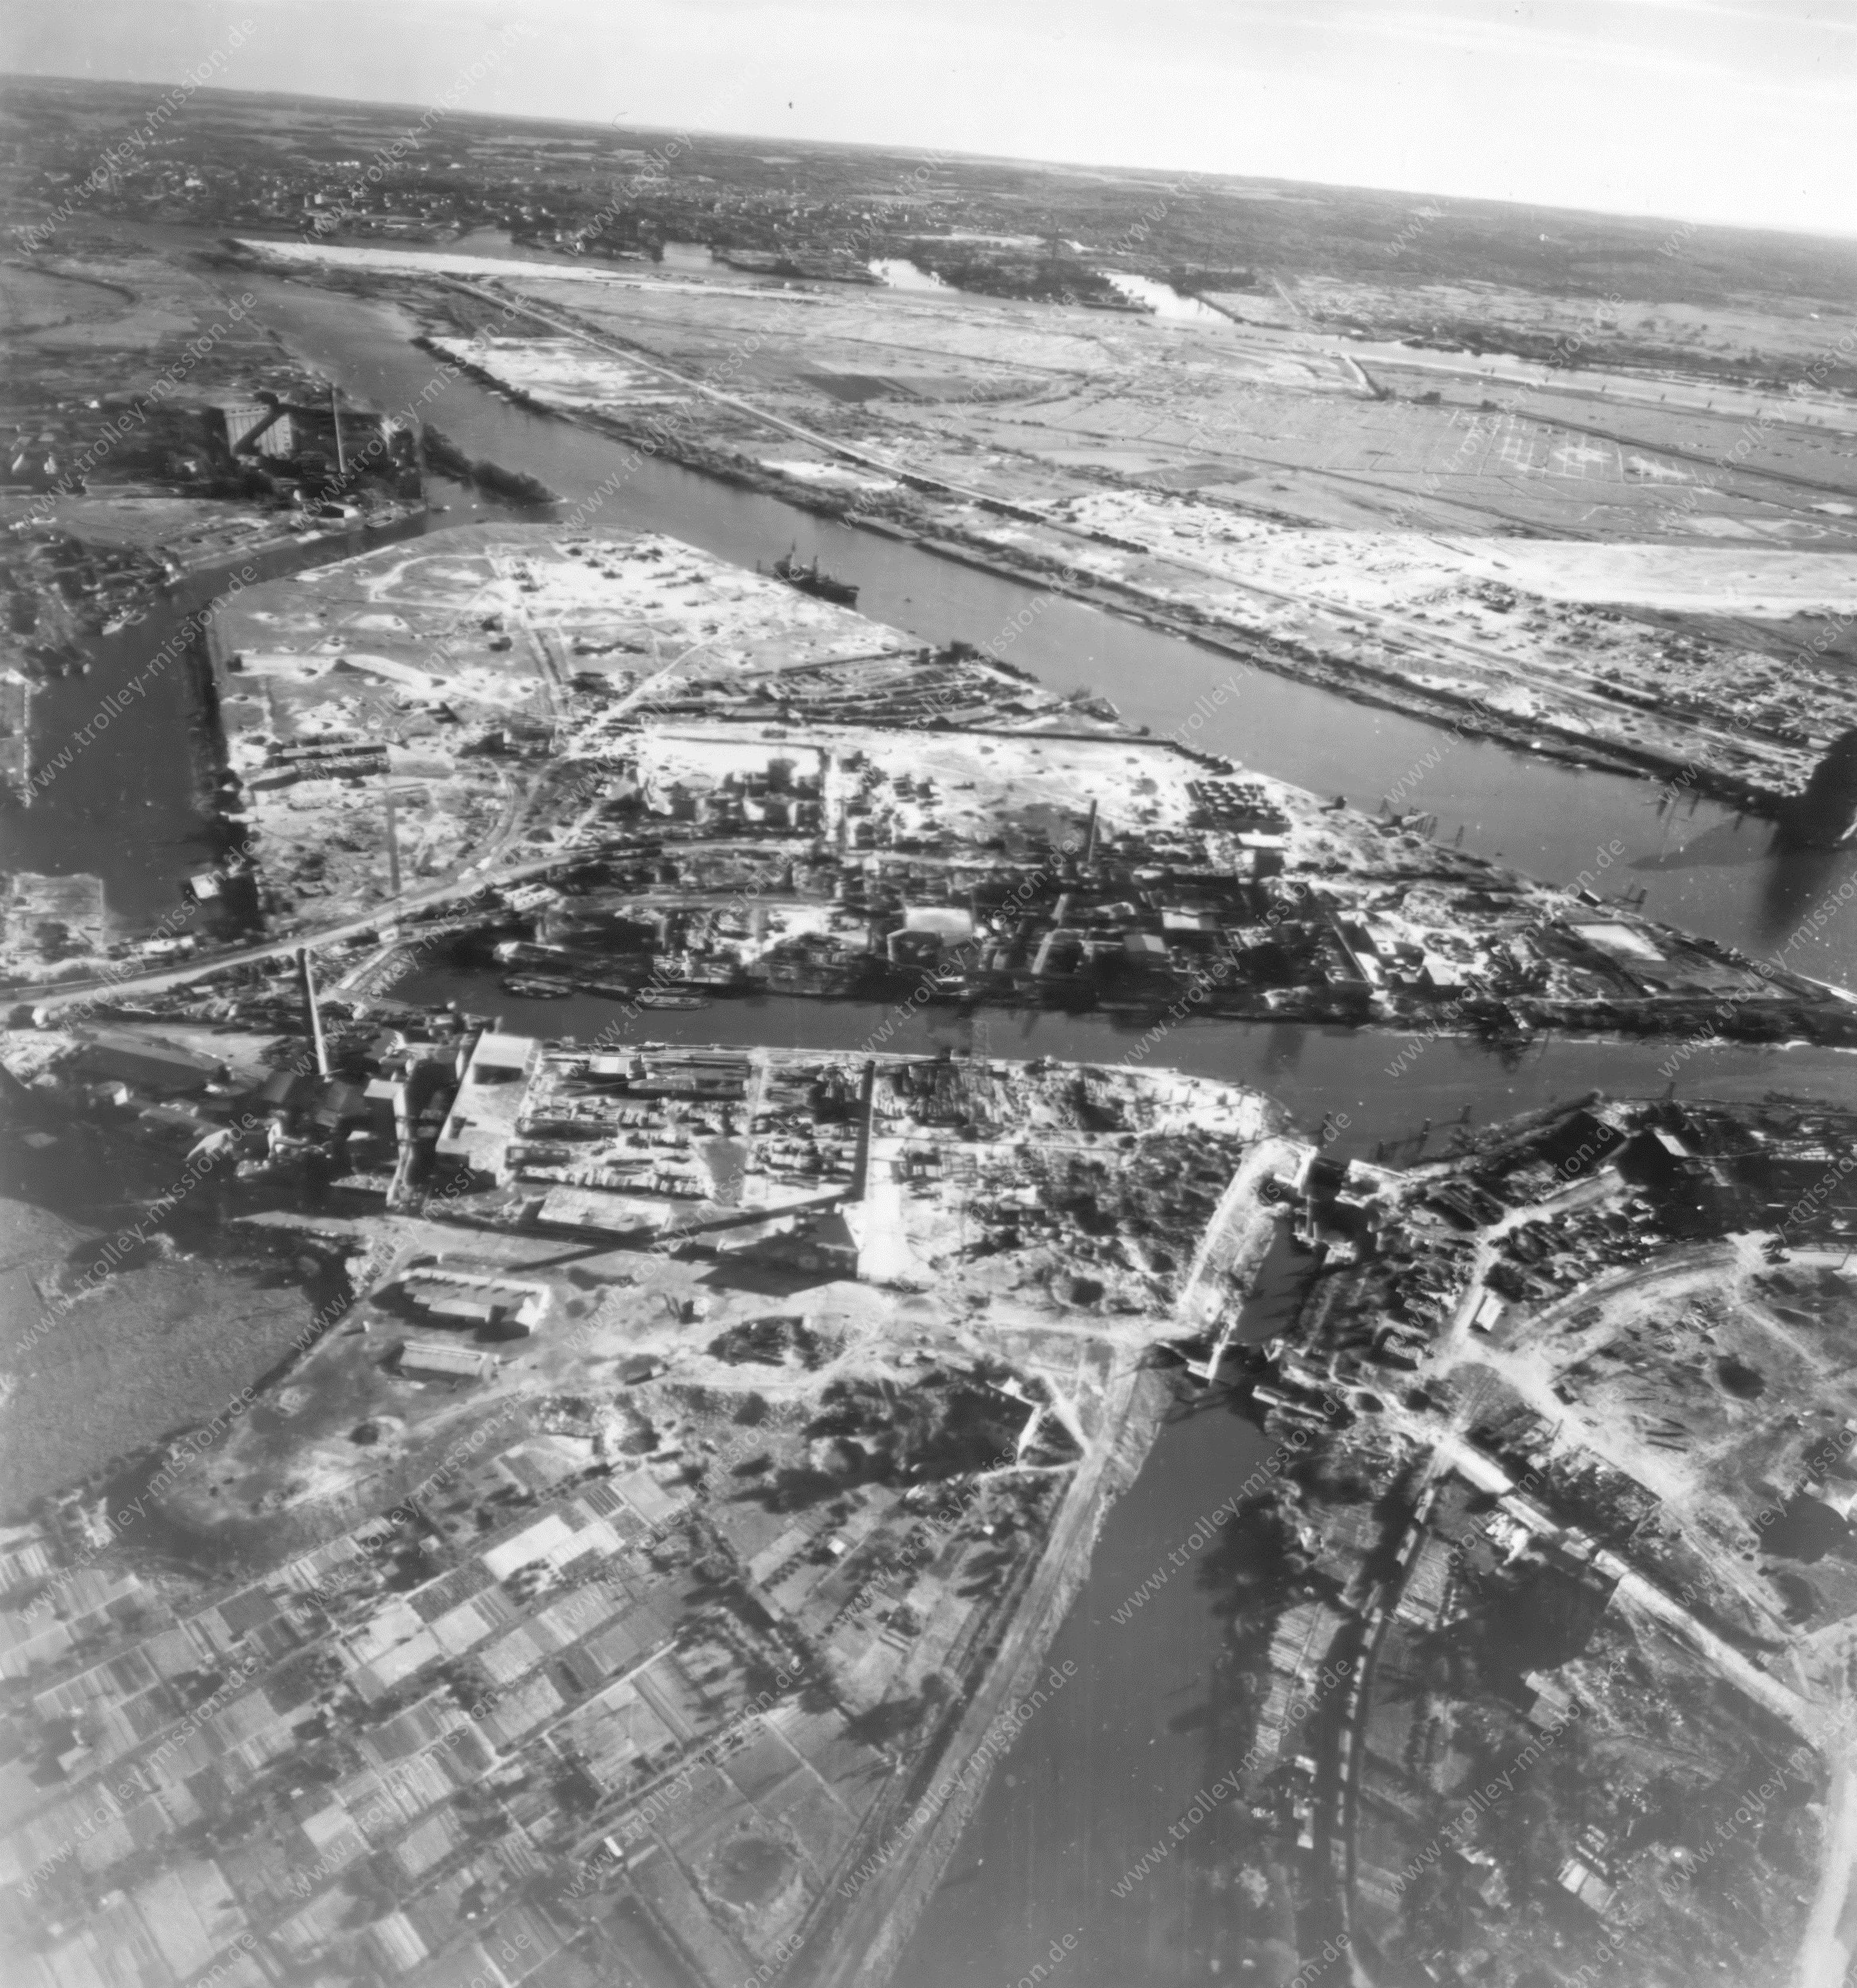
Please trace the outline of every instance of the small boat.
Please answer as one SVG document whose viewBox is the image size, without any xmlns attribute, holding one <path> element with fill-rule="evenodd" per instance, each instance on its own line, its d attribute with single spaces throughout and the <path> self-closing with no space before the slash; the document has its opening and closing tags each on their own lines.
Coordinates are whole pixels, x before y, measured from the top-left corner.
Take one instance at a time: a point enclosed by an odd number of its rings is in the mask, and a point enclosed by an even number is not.
<svg viewBox="0 0 1857 1988">
<path fill-rule="evenodd" d="M 647 1009 L 690 1011 L 705 1008 L 710 1004 L 707 1000 L 697 996 L 666 992 L 653 991 L 639 994 L 637 998 L 639 1006 Z"/>
<path fill-rule="evenodd" d="M 822 571 L 816 557 L 806 565 L 798 561 L 794 551 L 791 547 L 787 553 L 775 559 L 772 568 L 773 575 L 804 592 L 847 607 L 856 607 L 860 588 Z"/>
<path fill-rule="evenodd" d="M 527 976 L 511 976 L 503 979 L 499 983 L 504 992 L 516 997 L 533 1000 L 551 1000 L 565 998 L 574 992 L 571 984 L 565 980 L 543 977 Z"/>
</svg>

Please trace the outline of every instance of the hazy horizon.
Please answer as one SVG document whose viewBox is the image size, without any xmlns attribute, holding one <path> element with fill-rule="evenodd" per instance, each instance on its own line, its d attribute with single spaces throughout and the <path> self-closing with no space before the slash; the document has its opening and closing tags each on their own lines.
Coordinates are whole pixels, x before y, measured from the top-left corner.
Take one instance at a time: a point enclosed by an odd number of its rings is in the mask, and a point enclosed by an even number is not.
<svg viewBox="0 0 1857 1988">
<path fill-rule="evenodd" d="M 1089 170 L 1187 173 L 1857 239 L 1842 136 L 1857 113 L 1857 25 L 1801 0 L 1749 7 L 1724 0 L 1542 0 L 1494 19 L 1482 0 L 1381 6 L 1369 0 L 1170 0 L 1133 23 L 1102 0 L 1085 0 L 1047 31 L 1027 6 L 953 0 L 930 17 L 888 0 L 780 0 L 749 10 L 741 0 L 644 0 L 619 22 L 582 0 L 411 0 L 388 15 L 351 0 L 176 0 L 153 8 L 107 0 L 77 10 L 25 0 L 0 40 L 0 69 L 21 78 L 171 87 L 212 64 L 206 82 L 219 88 L 425 109 L 453 96 L 457 113 L 750 140 L 933 151 Z"/>
<path fill-rule="evenodd" d="M 1358 181 L 1140 163 L 1124 160 L 1089 160 L 927 146 L 898 141 L 833 138 L 643 121 L 605 123 L 585 118 L 532 111 L 484 112 L 460 106 L 451 115 L 505 124 L 530 123 L 647 138 L 682 135 L 749 144 L 764 143 L 938 157 L 943 160 L 1035 166 L 1104 177 L 1137 174 L 1164 180 L 1169 174 L 1187 173 L 1209 179 L 1373 194 L 1412 200 L 1444 200 L 1617 220 L 1681 223 L 1705 227 L 1789 235 L 1857 243 L 1857 221 L 1849 228 L 1735 221 L 1667 212 L 1577 206 L 1551 201 L 1447 192 L 1434 188 L 1369 184 Z M 425 113 L 437 107 L 419 99 L 334 95 L 289 89 L 204 85 L 191 94 L 199 96 L 277 98 L 316 104 Z M 161 80 L 0 68 L 0 80 L 124 87 L 157 91 L 178 87 L 184 79 Z"/>
</svg>

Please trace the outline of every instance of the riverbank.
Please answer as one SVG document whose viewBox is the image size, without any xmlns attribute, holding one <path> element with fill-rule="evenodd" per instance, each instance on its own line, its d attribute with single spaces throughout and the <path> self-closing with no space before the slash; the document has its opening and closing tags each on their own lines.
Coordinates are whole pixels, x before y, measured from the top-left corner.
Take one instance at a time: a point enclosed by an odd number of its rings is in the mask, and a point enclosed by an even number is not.
<svg viewBox="0 0 1857 1988">
<path fill-rule="evenodd" d="M 429 469 L 456 481 L 485 491 L 516 507 L 535 511 L 562 501 L 538 480 L 487 460 L 473 461 L 443 432 L 427 423 L 422 427 L 422 448 Z"/>
<path fill-rule="evenodd" d="M 1089 575 L 1057 558 L 967 536 L 955 521 L 917 519 L 891 500 L 882 515 L 875 500 L 834 492 L 744 456 L 625 417 L 535 404 L 551 418 L 576 423 L 730 487 L 767 497 L 857 532 L 876 534 L 976 572 L 1066 599 L 1227 659 L 1375 709 L 1419 717 L 1459 738 L 1474 738 L 1574 769 L 1667 780 L 1684 793 L 1704 794 L 1740 810 L 1777 820 L 1792 795 L 1710 766 L 1676 750 L 1660 751 L 1602 738 L 1541 713 L 1523 720 L 1506 715 L 1480 697 L 1414 682 L 1410 677 L 1360 659 L 1346 662 L 1281 639 L 1224 626 L 1204 610 L 1168 608 L 1125 580 Z M 963 494 L 916 475 L 902 480 L 958 500 Z"/>
<path fill-rule="evenodd" d="M 907 1949 L 993 1779 L 1020 1735 L 1075 1674 L 1074 1664 L 1043 1675 L 1047 1656 L 1090 1579 L 1093 1551 L 1111 1506 L 1132 1485 L 1160 1437 L 1174 1402 L 1174 1387 L 1162 1371 L 1135 1365 L 1125 1373 L 1111 1423 L 1115 1435 L 1074 1480 L 989 1679 L 977 1691 L 943 1748 L 923 1761 L 889 1800 L 869 1838 L 878 1847 L 874 1872 L 868 1858 L 848 1881 L 857 1883 L 854 1903 L 841 1920 L 807 1930 L 807 1944 L 830 1940 L 811 1988 L 857 1988 L 869 1979 L 888 1979 Z"/>
<path fill-rule="evenodd" d="M 701 1000 L 771 992 L 949 1005 L 1105 1008 L 1144 1025 L 1153 1044 L 1191 1014 L 1439 1032 L 1461 1028 L 1514 1045 L 1570 1030 L 1843 1043 L 1857 1040 L 1857 1002 L 1801 973 L 1650 922 L 1591 888 L 1613 868 L 1609 850 L 1575 891 L 1554 890 L 1413 833 L 1172 742 L 1144 738 L 971 654 L 913 651 L 900 632 L 661 538 L 559 537 L 549 528 L 500 526 L 448 534 L 418 556 L 380 554 L 243 594 L 214 617 L 220 695 L 239 803 L 231 813 L 274 914 L 359 937 L 359 921 L 406 916 L 409 885 L 430 905 L 488 865 L 554 858 L 553 887 L 529 903 L 486 902 L 480 918 L 517 1000 L 585 991 Z M 393 792 L 418 798 L 418 841 L 401 843 Z M 483 611 L 457 627 L 460 592 Z"/>
<path fill-rule="evenodd" d="M 1245 1762 L 1280 1843 L 1307 1829 L 1321 1866 L 1353 1899 L 1347 1929 L 1368 1956 L 1406 1955 L 1428 1937 L 1441 1804 L 1481 1790 L 1443 1834 L 1467 1862 L 1513 1875 L 1483 1893 L 1485 1936 L 1510 1973 L 1547 1951 L 1564 1971 L 1591 1959 L 1592 1921 L 1502 1916 L 1521 1892 L 1513 1826 L 1521 1811 L 1550 1864 L 1571 1853 L 1633 1904 L 1614 1925 L 1641 1966 L 1703 1927 L 1714 1950 L 1741 1953 L 1741 1979 L 1767 1978 L 1802 1930 L 1805 1894 L 1789 1878 L 1786 1910 L 1736 1924 L 1724 1888 L 1774 1895 L 1778 1866 L 1797 1872 L 1798 1835 L 1707 1832 L 1711 1793 L 1735 1785 L 1784 1728 L 1832 1758 L 1857 1578 L 1811 1528 L 1825 1507 L 1805 1492 L 1770 1507 L 1753 1487 L 1818 1481 L 1812 1414 L 1836 1422 L 1848 1382 L 1834 1349 L 1857 1301 L 1843 1264 L 1857 1200 L 1857 1175 L 1825 1154 L 1857 1151 L 1857 1118 L 1827 1097 L 1808 1107 L 1773 1097 L 1750 1106 L 1587 1101 L 1488 1128 L 1447 1163 L 1372 1180 L 1376 1245 L 1356 1248 L 1354 1210 L 1312 1206 L 1305 1237 L 1336 1246 L 1292 1326 L 1254 1356 L 1242 1386 L 1247 1415 L 1299 1463 L 1275 1493 L 1304 1580 L 1273 1604 L 1268 1668 L 1253 1674 L 1259 1726 Z M 1578 1782 L 1676 1714 L 1705 1767 L 1692 1814 L 1560 1803 L 1575 1780 L 1536 1772 L 1523 1743 L 1558 1745 Z M 1466 1661 L 1416 1699 L 1412 1684 L 1447 1635 Z M 1647 1153 L 1672 1145 L 1708 1156 L 1707 1176 L 1661 1172 Z M 1821 1799 L 1824 1785 L 1803 1747 L 1792 1765 L 1793 1804 Z M 1451 1763 L 1424 1741 L 1422 1722 L 1443 1718 L 1461 1738 Z M 1776 1341 L 1768 1308 L 1782 1303 L 1793 1334 Z M 1848 1871 L 1834 1855 L 1824 1874 L 1841 1898 Z"/>
<path fill-rule="evenodd" d="M 814 1988 L 858 1988 L 872 1964 L 883 1979 L 899 1964 L 989 1788 L 1022 1734 L 1076 1674 L 1073 1661 L 1040 1675 L 1054 1642 L 1089 1583 L 1095 1549 L 1110 1508 L 1135 1485 L 1178 1398 L 1174 1382 L 1150 1361 L 1131 1361 L 1121 1373 L 1097 1452 L 1078 1470 L 986 1683 L 976 1691 L 942 1751 L 922 1762 L 884 1820 L 891 1837 L 908 1831 L 914 1846 L 907 1858 L 884 1857 L 878 1871 L 861 1883 L 853 1911 L 829 1932 L 835 1954 L 816 1976 Z M 1200 1343 L 1219 1349 L 1237 1328 L 1279 1233 L 1275 1206 L 1254 1194 L 1256 1175 L 1280 1164 L 1301 1165 L 1309 1155 L 1266 1145 L 1254 1148 L 1227 1185 L 1183 1275 L 1175 1314 Z"/>
<path fill-rule="evenodd" d="M 199 548 L 165 573 L 149 565 L 138 598 L 100 631 L 76 627 L 68 640 L 71 662 L 14 690 L 19 720 L 7 765 L 18 770 L 7 827 L 11 870 L 60 879 L 80 872 L 95 878 L 107 903 L 109 930 L 45 950 L 25 908 L 1 949 L 10 979 L 34 989 L 113 986 L 134 976 L 134 946 L 184 941 L 206 957 L 233 958 L 241 929 L 224 899 L 190 899 L 188 879 L 221 868 L 240 848 L 243 829 L 225 813 L 226 742 L 205 635 L 216 600 L 363 549 L 404 542 L 428 528 L 425 504 L 390 499 L 359 519 L 333 520 L 312 530 L 239 534 L 233 544 Z M 73 539 L 86 528 L 79 498 L 68 521 Z"/>
<path fill-rule="evenodd" d="M 1688 785 L 1649 792 L 1642 776 L 1578 770 L 1547 754 L 1454 734 L 1387 705 L 1366 705 L 1268 670 L 1247 669 L 1196 643 L 1170 638 L 1072 597 L 925 553 L 872 513 L 854 526 L 657 458 L 578 423 L 534 415 L 462 377 L 434 385 L 430 362 L 410 344 L 422 326 L 402 304 L 270 277 L 253 277 L 262 314 L 295 354 L 379 406 L 429 407 L 469 452 L 523 468 L 565 494 L 577 528 L 667 531 L 745 568 L 789 547 L 859 584 L 863 609 L 933 645 L 967 641 L 1063 691 L 1083 681 L 1112 699 L 1132 724 L 1275 773 L 1320 793 L 1391 798 L 1435 814 L 1437 837 L 1543 877 L 1568 881 L 1591 869 L 1600 849 L 1615 850 L 1614 875 L 1635 895 L 1646 887 L 1665 920 L 1843 984 L 1857 984 L 1857 921 L 1828 920 L 1795 937 L 1844 873 L 1836 857 L 1788 848 Z"/>
<path fill-rule="evenodd" d="M 629 1058 L 623 1093 L 585 1055 L 535 1046 L 509 1104 L 512 1120 L 576 1118 L 582 1159 L 624 1171 L 647 1138 L 654 1157 L 630 1183 L 554 1193 L 542 1215 L 444 1153 L 422 1206 L 387 1211 L 354 1177 L 356 1137 L 287 1109 L 288 1152 L 274 1152 L 242 1098 L 196 1071 L 189 1109 L 227 1120 L 235 1216 L 277 1249 L 344 1264 L 286 1357 L 179 1439 L 60 1506 L 37 1545 L 47 1634 L 76 1637 L 80 1574 L 153 1590 L 137 1639 L 196 1625 L 258 1577 L 313 1557 L 299 1632 L 251 1660 L 278 1666 L 321 1644 L 353 1685 L 327 1711 L 336 1732 L 368 1723 L 380 1693 L 484 1642 L 488 1623 L 456 1651 L 407 1625 L 407 1592 L 437 1620 L 490 1586 L 513 1598 L 496 1626 L 551 1640 L 561 1663 L 511 1690 L 491 1646 L 468 1658 L 489 1674 L 468 1715 L 488 1743 L 463 1752 L 460 1784 L 490 1777 L 499 1755 L 544 1769 L 565 1738 L 586 1764 L 588 1791 L 537 1850 L 547 1897 L 631 1889 L 718 1985 L 791 1951 L 817 1914 L 861 1905 L 866 1864 L 892 1862 L 893 1816 L 876 1803 L 899 1753 L 953 1764 L 945 1733 L 992 1707 L 973 1757 L 988 1766 L 1021 1721 L 1028 1672 L 1074 1594 L 1110 1492 L 1130 1482 L 1164 1417 L 1167 1390 L 1148 1363 L 1179 1328 L 1179 1265 L 1197 1262 L 1224 1187 L 1278 1116 L 1256 1094 L 1154 1073 L 1005 1061 L 929 1071 L 916 1058 L 766 1050 Z M 336 1054 L 371 1080 L 419 1042 L 481 1074 L 510 1039 L 436 1013 L 390 1037 L 341 1032 Z M 783 1883 L 743 1906 L 716 1881 L 729 1867 L 709 1854 L 723 1832 L 780 1859 Z M 37 1097 L 82 1112 L 84 1046 L 56 1067 L 29 1069 Z M 519 1293 L 531 1331 L 470 1338 L 458 1307 L 500 1303 Z M 279 1736 L 268 1758 L 282 1788 L 329 1729 Z M 691 1097 L 742 1127 L 732 1142 L 705 1136 Z M 676 1707 L 642 1747 L 629 1703 Z M 92 1787 L 83 1770 L 47 1792 L 28 1819 Z M 1249 1280 L 1241 1248 L 1224 1266 L 1234 1299 Z M 4 1848 L 29 1870 L 40 1854 L 14 1830 Z M 794 1178 L 799 1147 L 822 1163 L 826 1181 Z M 1114 1237 L 1139 1232 L 1153 1256 L 1123 1256 Z M 773 1776 L 740 1780 L 744 1741 Z M 1061 1128 L 1061 1140 L 1028 1147 L 1028 1125 Z"/>
<path fill-rule="evenodd" d="M 981 389 L 971 382 L 958 417 L 935 394 L 905 419 L 854 417 L 837 404 L 776 414 L 757 406 L 735 360 L 728 391 L 657 353 L 649 328 L 605 309 L 596 287 L 581 285 L 561 298 L 533 273 L 509 282 L 543 295 L 550 307 L 441 277 L 449 320 L 467 331 L 492 309 L 546 326 L 550 348 L 577 338 L 614 379 L 595 417 L 629 442 L 855 526 L 880 514 L 919 542 L 936 538 L 989 551 L 1059 592 L 1073 592 L 1078 573 L 1119 592 L 1179 633 L 1196 624 L 1243 643 L 1257 664 L 1424 713 L 1463 736 L 1556 743 L 1583 765 L 1658 774 L 1675 785 L 1770 813 L 1804 785 L 1820 751 L 1857 713 L 1832 655 L 1857 596 L 1842 543 L 1806 553 L 1677 543 L 1614 544 L 1536 532 L 1505 542 L 1412 532 L 1311 532 L 1301 520 L 1226 494 L 1210 464 L 1185 487 L 1153 488 L 1108 449 L 1101 466 L 1055 460 L 1013 433 L 990 433 L 996 448 L 977 458 L 965 408 Z M 618 377 L 639 369 L 686 390 L 684 406 L 649 410 Z M 504 330 L 485 367 L 519 373 L 531 346 Z M 743 348 L 786 348 L 794 334 L 776 315 Z M 1453 460 L 1487 451 L 1490 439 L 1473 420 Z M 779 436 L 792 461 L 763 455 L 757 429 Z M 682 324 L 698 305 L 665 297 L 669 318 Z M 1649 456 L 1631 454 L 1628 473 L 1649 476 Z M 589 411 L 594 386 L 573 396 L 572 412 Z M 570 405 L 530 386 L 558 414 Z"/>
</svg>

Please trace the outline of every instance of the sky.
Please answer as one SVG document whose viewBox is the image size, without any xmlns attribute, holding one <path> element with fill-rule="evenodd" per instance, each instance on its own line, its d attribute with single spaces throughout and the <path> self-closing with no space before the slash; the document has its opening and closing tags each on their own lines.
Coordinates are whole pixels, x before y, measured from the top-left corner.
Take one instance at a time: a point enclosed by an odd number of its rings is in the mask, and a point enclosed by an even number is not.
<svg viewBox="0 0 1857 1988">
<path fill-rule="evenodd" d="M 460 110 L 1292 179 L 1857 235 L 1857 0 L 9 0 L 0 33 L 0 67 L 8 71 L 271 90 L 430 104 L 455 93 Z"/>
</svg>

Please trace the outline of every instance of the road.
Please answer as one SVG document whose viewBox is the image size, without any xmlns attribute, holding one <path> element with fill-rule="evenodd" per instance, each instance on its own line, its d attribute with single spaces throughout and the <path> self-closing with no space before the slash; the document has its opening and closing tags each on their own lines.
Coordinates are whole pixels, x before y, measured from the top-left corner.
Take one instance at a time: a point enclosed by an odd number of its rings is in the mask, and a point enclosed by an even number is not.
<svg viewBox="0 0 1857 1988">
<path fill-rule="evenodd" d="M 1828 1714 L 1760 1668 L 1663 1590 L 1608 1549 L 1600 1548 L 1591 1556 L 1594 1568 L 1616 1582 L 1614 1594 L 1666 1627 L 1701 1655 L 1716 1675 L 1789 1726 L 1816 1749 L 1826 1745 L 1834 1723 Z M 1458 1473 L 1466 1481 L 1497 1497 L 1509 1515 L 1534 1532 L 1565 1536 L 1567 1532 L 1517 1493 L 1516 1481 L 1498 1463 L 1453 1432 L 1439 1433 L 1416 1420 L 1412 1429 L 1420 1441 L 1435 1442 L 1438 1460 Z"/>
<path fill-rule="evenodd" d="M 1764 1622 L 1769 1635 L 1790 1636 L 1790 1628 L 1757 1567 L 1712 1547 L 1723 1516 L 1719 1500 L 1695 1481 L 1689 1469 L 1641 1440 L 1634 1431 L 1637 1412 L 1591 1412 L 1580 1400 L 1566 1400 L 1554 1391 L 1556 1377 L 1611 1338 L 1619 1301 L 1629 1299 L 1641 1307 L 1653 1298 L 1673 1311 L 1692 1297 L 1734 1283 L 1740 1270 L 1757 1271 L 1759 1255 L 1750 1237 L 1687 1246 L 1670 1260 L 1624 1268 L 1575 1287 L 1531 1316 L 1526 1323 L 1527 1349 L 1513 1349 L 1500 1325 L 1493 1339 L 1478 1345 L 1460 1325 L 1441 1342 L 1432 1371 L 1493 1376 L 1564 1436 L 1653 1494 L 1696 1551 L 1708 1559 L 1718 1580 L 1739 1596 L 1753 1621 Z M 1486 1241 L 1575 1203 L 1564 1198 L 1517 1209 L 1479 1236 L 1467 1299 L 1481 1299 L 1481 1276 L 1494 1252 Z M 1603 1315 L 1585 1328 L 1573 1327 L 1571 1319 L 1603 1307 Z M 1556 1350 L 1552 1360 L 1532 1356 L 1552 1335 Z"/>
<path fill-rule="evenodd" d="M 299 949 L 317 949 L 354 939 L 401 918 L 411 911 L 484 893 L 503 885 L 538 876 L 597 851 L 589 849 L 557 852 L 546 858 L 491 868 L 472 876 L 463 875 L 383 902 L 361 914 L 324 928 L 208 955 L 181 965 L 116 977 L 18 987 L 6 991 L 6 1000 L 56 1011 L 140 992 L 158 992 L 208 977 L 234 965 L 292 958 Z"/>
<path fill-rule="evenodd" d="M 1843 1726 L 1827 1797 L 1819 1883 L 1797 1960 L 1796 1988 L 1843 1988 L 1855 1943 L 1844 1928 L 1847 1907 L 1857 1877 L 1857 1768 L 1851 1759 L 1850 1728 Z"/>
<path fill-rule="evenodd" d="M 899 471 L 896 464 L 879 454 L 823 433 L 712 386 L 630 344 L 595 333 L 573 318 L 558 316 L 530 302 L 515 303 L 507 295 L 486 290 L 462 279 L 445 279 L 447 284 L 482 303 L 530 316 L 569 336 L 653 373 L 733 412 L 834 456 L 853 461 L 889 479 L 905 473 L 913 483 L 984 506 L 997 506 L 1002 500 L 996 496 L 937 477 Z"/>
</svg>

